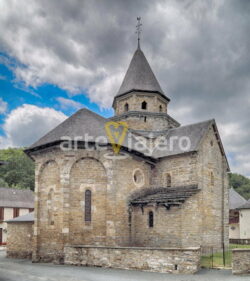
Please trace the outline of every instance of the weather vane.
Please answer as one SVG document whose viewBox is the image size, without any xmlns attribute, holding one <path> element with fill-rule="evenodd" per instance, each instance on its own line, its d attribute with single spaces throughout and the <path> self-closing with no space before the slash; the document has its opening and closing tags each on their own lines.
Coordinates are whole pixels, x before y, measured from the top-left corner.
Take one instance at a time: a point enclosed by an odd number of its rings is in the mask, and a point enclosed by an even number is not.
<svg viewBox="0 0 250 281">
<path fill-rule="evenodd" d="M 142 25 L 140 21 L 141 21 L 141 17 L 137 17 L 137 18 L 136 33 L 138 37 L 138 49 L 140 49 L 140 35 L 142 31 L 141 27 Z"/>
</svg>

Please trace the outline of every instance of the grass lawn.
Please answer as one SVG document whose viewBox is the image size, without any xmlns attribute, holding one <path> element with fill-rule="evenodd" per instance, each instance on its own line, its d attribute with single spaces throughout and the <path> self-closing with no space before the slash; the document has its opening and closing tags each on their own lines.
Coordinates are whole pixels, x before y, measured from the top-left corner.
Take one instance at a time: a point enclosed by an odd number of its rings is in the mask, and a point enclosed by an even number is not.
<svg viewBox="0 0 250 281">
<path fill-rule="evenodd" d="M 201 259 L 201 266 L 207 268 L 209 268 L 214 267 L 212 268 L 220 267 L 224 267 L 223 262 L 223 253 L 221 252 L 216 252 L 218 253 L 213 253 L 213 258 L 212 256 L 212 252 L 210 255 L 202 256 Z M 237 248 L 250 248 L 250 245 L 245 245 L 231 244 L 230 243 L 229 248 L 225 249 L 225 266 L 227 267 L 231 267 L 232 255 L 232 249 Z"/>
</svg>

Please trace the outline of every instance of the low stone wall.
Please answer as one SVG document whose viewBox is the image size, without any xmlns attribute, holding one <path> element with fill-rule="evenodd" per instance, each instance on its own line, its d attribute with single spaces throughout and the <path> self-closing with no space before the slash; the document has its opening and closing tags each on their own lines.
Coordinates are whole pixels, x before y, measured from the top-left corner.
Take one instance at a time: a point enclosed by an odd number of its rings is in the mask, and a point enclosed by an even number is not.
<svg viewBox="0 0 250 281">
<path fill-rule="evenodd" d="M 250 247 L 249 249 L 243 248 L 232 249 L 232 273 L 235 274 L 250 274 Z"/>
<path fill-rule="evenodd" d="M 32 253 L 33 230 L 33 222 L 15 222 L 17 223 L 11 222 L 13 223 L 8 223 L 7 228 L 7 245 L 6 249 L 7 257 L 14 258 L 27 258 L 31 259 Z"/>
<path fill-rule="evenodd" d="M 91 246 L 65 246 L 64 250 L 65 256 L 64 264 L 105 267 L 149 271 L 167 273 L 179 273 L 192 274 L 198 271 L 200 267 L 200 248 L 197 247 L 193 248 L 150 248 L 128 247 L 113 247 Z"/>
</svg>

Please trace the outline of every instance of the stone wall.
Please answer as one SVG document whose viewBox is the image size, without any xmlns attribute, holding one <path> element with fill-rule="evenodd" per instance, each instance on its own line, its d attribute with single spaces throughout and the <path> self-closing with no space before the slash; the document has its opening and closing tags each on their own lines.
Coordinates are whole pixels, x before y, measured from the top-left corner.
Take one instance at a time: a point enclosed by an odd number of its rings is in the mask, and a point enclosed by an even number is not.
<svg viewBox="0 0 250 281">
<path fill-rule="evenodd" d="M 158 131 L 179 126 L 179 123 L 172 119 L 167 113 L 167 109 L 168 101 L 159 94 L 155 93 L 154 94 L 145 92 L 137 92 L 135 91 L 122 96 L 115 99 L 114 107 L 115 111 L 115 116 L 111 119 L 115 121 L 124 121 L 128 123 L 129 128 L 139 130 L 147 130 Z M 146 103 L 146 109 L 141 108 L 143 103 Z"/>
<path fill-rule="evenodd" d="M 221 250 L 223 242 L 227 248 L 229 241 L 229 208 L 228 204 L 229 200 L 228 189 L 228 179 L 226 159 L 222 154 L 212 125 L 200 145 L 197 162 L 197 167 L 198 185 L 200 186 L 201 190 L 202 203 L 199 210 L 201 214 L 201 227 L 202 231 L 201 234 L 202 244 L 205 247 L 212 247 L 216 250 Z"/>
<path fill-rule="evenodd" d="M 197 162 L 197 153 L 192 154 L 182 155 L 165 158 L 161 159 L 157 164 L 152 171 L 151 184 L 153 186 L 159 186 L 157 187 L 167 186 L 166 179 L 166 175 L 169 174 L 171 175 L 171 186 L 175 187 L 176 186 L 198 185 Z"/>
<path fill-rule="evenodd" d="M 84 158 L 77 161 L 72 167 L 70 173 L 70 186 L 71 186 L 69 195 L 70 207 L 69 225 L 70 239 L 70 244 L 77 244 L 82 243 L 88 245 L 105 245 L 106 239 L 106 212 L 107 190 L 107 177 L 105 169 L 101 162 L 92 158 Z M 86 190 L 91 191 L 92 210 L 91 221 L 85 221 L 85 194 Z"/>
<path fill-rule="evenodd" d="M 152 248 L 106 247 L 78 246 L 66 246 L 64 250 L 65 254 L 65 264 L 89 266 L 94 266 L 125 269 L 149 271 L 155 272 L 170 273 L 192 274 L 198 271 L 200 267 L 200 248 L 188 248 L 184 249 L 178 248 L 168 248 L 170 249 L 162 248 Z"/>
<path fill-rule="evenodd" d="M 16 258 L 31 258 L 32 254 L 33 236 L 33 222 L 15 222 L 17 223 L 11 222 L 13 223 L 8 223 L 7 229 L 8 233 L 7 238 L 7 247 L 6 254 L 7 252 L 7 257 Z"/>
<path fill-rule="evenodd" d="M 109 216 L 107 219 L 109 224 L 107 229 L 109 234 L 109 243 L 105 245 L 126 246 L 131 245 L 131 226 L 129 220 L 129 199 L 130 195 L 137 191 L 150 185 L 150 179 L 151 167 L 148 163 L 143 161 L 139 158 L 134 158 L 130 156 L 126 159 L 120 160 L 114 160 L 112 174 L 113 172 L 112 183 L 112 188 L 108 192 L 109 195 L 107 203 L 110 211 Z M 135 174 L 139 175 L 140 173 L 141 177 L 137 176 L 137 181 L 135 181 L 134 176 Z"/>
<path fill-rule="evenodd" d="M 128 112 L 111 118 L 111 120 L 118 122 L 119 121 L 123 121 L 127 123 L 129 128 L 136 130 L 158 131 L 166 130 L 167 129 L 177 127 L 179 126 L 179 123 L 178 123 L 166 113 L 160 113 L 142 112 L 134 111 L 132 112 Z"/>
<path fill-rule="evenodd" d="M 37 250 L 38 258 L 44 261 L 51 261 L 55 259 L 55 256 L 60 257 L 63 251 L 63 242 L 62 231 L 57 231 L 62 228 L 63 215 L 62 206 L 62 187 L 60 184 L 60 167 L 56 159 L 51 159 L 45 161 L 42 165 L 38 176 L 39 180 L 39 193 L 38 208 L 36 209 L 37 213 L 37 219 L 36 221 L 39 228 L 38 239 L 37 243 L 40 245 Z"/>
<path fill-rule="evenodd" d="M 45 261 L 56 260 L 60 260 L 63 255 L 63 248 L 66 243 L 74 244 L 85 243 L 83 244 L 114 246 L 128 246 L 131 242 L 128 209 L 128 196 L 135 190 L 149 186 L 150 172 L 151 166 L 141 159 L 131 157 L 130 155 L 125 159 L 109 159 L 104 156 L 112 151 L 90 151 L 82 150 L 62 152 L 58 147 L 44 152 L 32 155 L 36 160 L 35 218 L 34 243 L 33 261 L 41 260 Z M 84 193 L 87 189 L 92 191 L 92 222 L 84 222 Z M 51 200 L 49 197 L 49 191 L 54 187 L 54 208 L 50 210 Z M 141 182 L 137 183 L 134 180 L 134 173 L 139 171 L 143 174 Z M 54 224 L 51 225 L 48 216 L 50 212 L 54 218 Z M 52 168 L 47 170 L 49 162 Z"/>
<path fill-rule="evenodd" d="M 250 249 L 247 249 L 240 248 L 236 249 L 233 249 L 232 252 L 232 270 L 233 274 L 250 274 Z"/>
<path fill-rule="evenodd" d="M 6 233 L 7 228 L 7 224 L 6 221 L 12 219 L 13 219 L 13 208 L 9 207 L 4 207 L 4 217 L 3 215 L 4 220 L 2 221 L 0 221 L 0 229 L 2 229 L 2 244 L 6 244 L 7 236 L 7 231 Z M 19 216 L 25 215 L 25 214 L 29 213 L 29 208 L 19 208 Z"/>
<path fill-rule="evenodd" d="M 149 206 L 144 206 L 143 210 L 139 207 L 133 207 L 132 218 L 132 245 L 140 247 L 181 247 L 182 243 L 181 224 L 181 215 L 182 209 L 178 207 L 173 207 L 169 210 L 161 206 L 157 207 L 153 205 Z M 148 218 L 150 210 L 154 215 L 154 226 L 149 228 Z"/>
<path fill-rule="evenodd" d="M 167 247 L 188 247 L 188 241 L 190 246 L 193 247 L 202 245 L 201 235 L 200 220 L 199 206 L 200 196 L 199 193 L 186 200 L 185 203 L 178 207 L 172 207 L 168 210 L 162 206 L 149 205 L 144 207 L 143 210 L 139 207 L 133 207 L 132 224 L 133 225 L 132 230 L 133 244 L 134 246 Z M 148 215 L 151 210 L 154 215 L 154 226 L 149 228 L 148 219 Z"/>
<path fill-rule="evenodd" d="M 202 203 L 201 190 L 197 194 L 192 196 L 179 207 L 172 207 L 168 210 L 164 207 L 160 207 L 152 204 L 144 207 L 143 213 L 140 207 L 133 208 L 132 223 L 132 229 L 133 245 L 137 246 L 166 247 L 174 247 L 203 246 L 202 235 L 202 224 L 201 226 L 202 217 L 201 213 Z M 158 162 L 156 166 L 152 169 L 151 178 L 151 186 L 162 187 L 167 187 L 166 178 L 166 174 L 171 174 L 171 186 L 177 188 L 183 186 L 198 185 L 197 160 L 197 153 L 192 154 L 166 158 Z M 148 225 L 148 215 L 149 211 L 153 211 L 154 215 L 154 227 L 150 228 Z"/>
<path fill-rule="evenodd" d="M 167 106 L 168 102 L 158 94 L 156 92 L 155 94 L 143 92 L 133 92 L 126 95 L 116 98 L 114 106 L 115 111 L 116 115 L 118 115 L 122 114 L 127 111 L 125 109 L 125 104 L 128 104 L 128 111 L 140 111 L 155 112 L 160 113 L 158 112 L 167 113 Z M 147 109 L 145 110 L 141 108 L 141 104 L 145 101 L 147 104 Z M 161 112 L 160 109 L 160 105 L 161 107 Z"/>
</svg>

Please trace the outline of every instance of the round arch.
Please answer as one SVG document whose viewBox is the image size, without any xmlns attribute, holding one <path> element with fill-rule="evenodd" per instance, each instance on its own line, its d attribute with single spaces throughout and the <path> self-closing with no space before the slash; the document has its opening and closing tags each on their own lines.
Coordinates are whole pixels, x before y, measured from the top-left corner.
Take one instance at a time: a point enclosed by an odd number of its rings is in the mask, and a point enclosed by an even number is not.
<svg viewBox="0 0 250 281">
<path fill-rule="evenodd" d="M 95 158 L 89 157 L 81 157 L 75 161 L 71 167 L 69 181 L 70 182 L 69 197 L 70 212 L 69 217 L 69 228 L 71 243 L 95 244 L 97 240 L 105 242 L 106 232 L 106 212 L 107 190 L 107 182 L 108 182 L 106 170 L 102 162 Z M 86 201 L 86 191 L 91 192 L 91 202 Z M 89 212 L 87 215 L 85 211 Z M 87 208 L 86 203 L 89 207 Z"/>
</svg>

